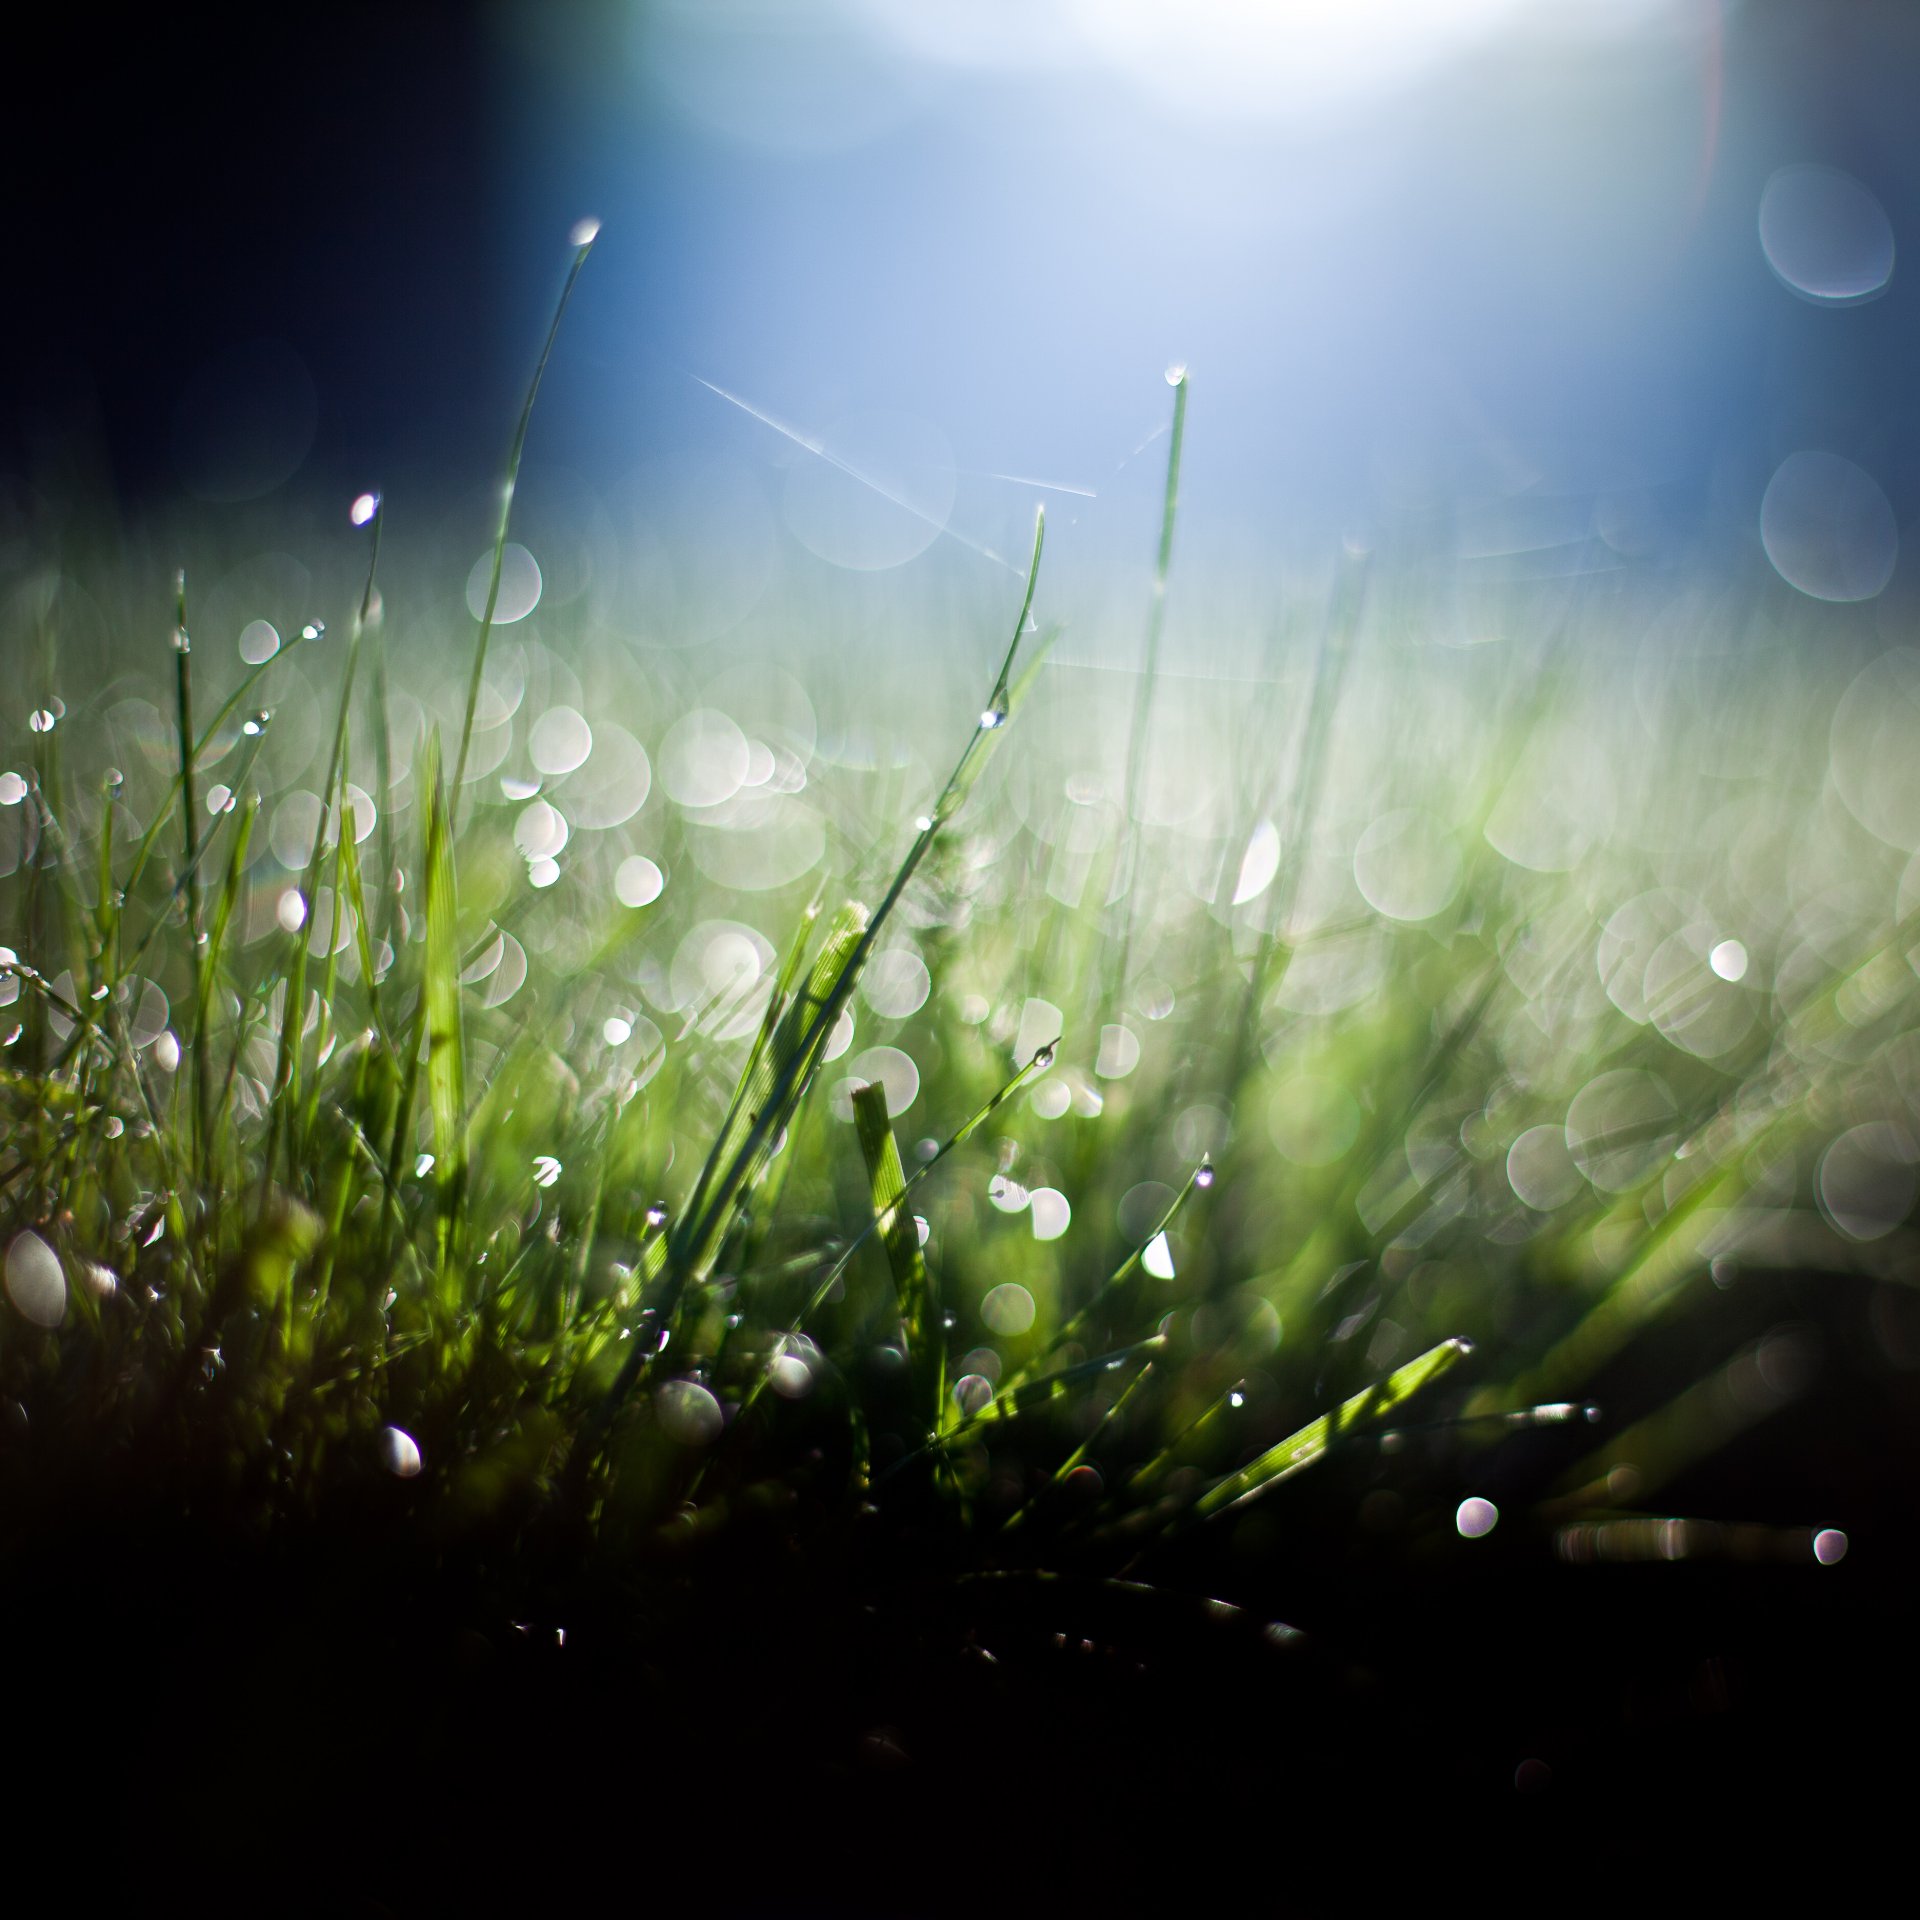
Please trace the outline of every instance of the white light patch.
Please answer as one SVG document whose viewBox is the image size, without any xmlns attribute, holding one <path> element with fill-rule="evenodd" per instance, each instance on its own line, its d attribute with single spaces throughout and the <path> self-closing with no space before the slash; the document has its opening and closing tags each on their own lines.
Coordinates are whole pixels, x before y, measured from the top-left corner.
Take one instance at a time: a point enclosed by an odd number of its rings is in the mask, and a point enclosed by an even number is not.
<svg viewBox="0 0 1920 1920">
<path fill-rule="evenodd" d="M 1736 939 L 1726 939 L 1715 945 L 1708 956 L 1711 970 L 1723 980 L 1733 983 L 1741 981 L 1748 971 L 1749 957 L 1745 946 Z"/>
<path fill-rule="evenodd" d="M 541 571 L 531 551 L 512 541 L 502 551 L 498 597 L 493 612 L 493 625 L 515 624 L 532 613 L 540 600 L 543 585 Z M 466 602 L 475 620 L 485 619 L 493 562 L 491 551 L 481 554 L 470 572 L 466 589 Z"/>
<path fill-rule="evenodd" d="M 1066 1196 L 1057 1189 L 1042 1187 L 1031 1190 L 1029 1201 L 1029 1212 L 1034 1239 L 1045 1241 L 1057 1240 L 1065 1234 L 1071 1222 L 1071 1206 Z"/>
<path fill-rule="evenodd" d="M 1171 1248 L 1166 1235 L 1164 1231 L 1155 1234 L 1142 1252 L 1141 1263 L 1146 1272 L 1159 1279 L 1170 1280 L 1175 1277 L 1175 1265 Z"/>
<path fill-rule="evenodd" d="M 1231 904 L 1239 905 L 1259 897 L 1271 884 L 1278 870 L 1281 849 L 1279 833 L 1273 821 L 1263 820 L 1255 826 L 1244 854 Z"/>
<path fill-rule="evenodd" d="M 983 1323 L 997 1336 L 1018 1336 L 1030 1330 L 1036 1317 L 1036 1306 L 1030 1290 L 1016 1283 L 1003 1283 L 990 1290 L 982 1301 L 981 1316 Z"/>
<path fill-rule="evenodd" d="M 636 909 L 649 904 L 660 896 L 665 884 L 665 877 L 661 869 L 652 859 L 635 854 L 622 861 L 615 872 L 615 894 L 622 905 Z"/>
<path fill-rule="evenodd" d="M 1494 1503 L 1480 1496 L 1472 1496 L 1460 1503 L 1456 1513 L 1456 1528 L 1461 1537 L 1468 1539 L 1482 1538 L 1491 1532 L 1499 1522 L 1499 1512 Z"/>
<path fill-rule="evenodd" d="M 58 1327 L 64 1319 L 67 1300 L 67 1282 L 61 1262 L 52 1247 L 36 1233 L 27 1229 L 16 1236 L 9 1246 L 5 1263 L 5 1283 L 8 1296 L 21 1316 L 34 1325 L 49 1329 Z"/>
</svg>

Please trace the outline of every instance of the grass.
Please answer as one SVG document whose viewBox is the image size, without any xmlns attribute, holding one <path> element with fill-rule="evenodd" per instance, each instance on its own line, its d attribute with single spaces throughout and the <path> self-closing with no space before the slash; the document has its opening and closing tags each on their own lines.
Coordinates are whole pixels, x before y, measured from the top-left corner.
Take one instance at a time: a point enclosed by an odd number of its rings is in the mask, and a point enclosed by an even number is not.
<svg viewBox="0 0 1920 1920">
<path fill-rule="evenodd" d="M 376 1604 L 428 1620 L 432 1645 L 618 1647 L 639 1690 L 703 1721 L 702 1766 L 781 1733 L 782 1662 L 822 1662 L 806 1705 L 884 1772 L 903 1749 L 883 1674 L 1010 1661 L 1033 1687 L 1051 1639 L 1251 1688 L 1301 1635 L 1338 1640 L 1355 1566 L 1447 1583 L 1469 1569 L 1699 1561 L 1820 1578 L 1813 1532 L 1849 1519 L 1843 1474 L 1825 1507 L 1673 1515 L 1664 1500 L 1809 1391 L 1808 1313 L 1757 1308 L 1774 1273 L 1830 1276 L 1883 1332 L 1913 1278 L 1915 887 L 1854 756 L 1853 660 L 1777 637 L 1764 673 L 1727 673 L 1718 646 L 1770 644 L 1760 620 L 1622 656 L 1622 602 L 1560 594 L 1550 639 L 1463 651 L 1429 644 L 1447 626 L 1531 622 L 1544 602 L 1523 584 L 1435 600 L 1418 566 L 1357 559 L 1283 610 L 1296 641 L 1267 680 L 1226 688 L 1169 674 L 1162 646 L 1188 385 L 1179 380 L 1144 676 L 1122 691 L 1053 657 L 1041 523 L 972 690 L 941 672 L 865 683 L 822 651 L 813 711 L 847 706 L 889 749 L 865 755 L 743 711 L 752 735 L 686 733 L 687 677 L 569 645 L 563 612 L 533 641 L 494 633 L 536 372 L 503 475 L 487 591 L 465 678 L 403 671 L 438 616 L 379 576 L 379 503 L 338 650 L 316 619 L 232 684 L 178 585 L 168 724 L 144 577 L 59 582 L 15 601 L 35 693 L 0 817 L 6 1307 L 0 1310 L 0 1549 L 53 1582 L 59 1606 L 118 1636 L 164 1567 L 184 1645 L 199 1647 L 229 1582 L 276 1618 Z M 531 726 L 585 713 L 629 800 L 645 773 L 618 730 L 656 743 L 651 793 L 623 812 L 564 751 L 529 762 Z M 394 1656 L 334 1615 L 334 1675 L 363 1704 Z M 1115 1684 L 1106 1724 L 1123 1745 L 1172 1722 Z M 97 664 L 63 623 L 113 604 L 132 610 Z M 694 806 L 710 753 L 745 755 L 758 781 Z M 306 1658 L 262 1626 L 248 1658 L 275 1688 Z M 1370 1723 L 1342 1693 L 1335 1747 Z M 578 246 L 540 369 L 592 241 Z M 989 1691 L 966 1714 L 1025 1711 Z"/>
</svg>

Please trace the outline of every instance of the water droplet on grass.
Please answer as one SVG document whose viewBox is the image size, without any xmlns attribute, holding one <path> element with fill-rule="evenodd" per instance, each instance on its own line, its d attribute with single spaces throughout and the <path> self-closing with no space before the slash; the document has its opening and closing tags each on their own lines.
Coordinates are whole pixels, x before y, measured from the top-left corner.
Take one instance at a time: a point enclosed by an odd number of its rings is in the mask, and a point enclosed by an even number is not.
<svg viewBox="0 0 1920 1920">
<path fill-rule="evenodd" d="M 576 221 L 569 231 L 569 244 L 576 248 L 584 248 L 592 245 L 596 240 L 601 229 L 599 218 L 588 216 Z"/>
<path fill-rule="evenodd" d="M 354 498 L 348 510 L 351 524 L 356 527 L 364 527 L 371 523 L 378 513 L 381 502 L 378 493 L 364 492 Z"/>
<path fill-rule="evenodd" d="M 1162 1231 L 1155 1234 L 1143 1250 L 1140 1263 L 1146 1271 L 1155 1278 L 1170 1280 L 1176 1277 L 1174 1258 L 1166 1233 Z"/>
</svg>

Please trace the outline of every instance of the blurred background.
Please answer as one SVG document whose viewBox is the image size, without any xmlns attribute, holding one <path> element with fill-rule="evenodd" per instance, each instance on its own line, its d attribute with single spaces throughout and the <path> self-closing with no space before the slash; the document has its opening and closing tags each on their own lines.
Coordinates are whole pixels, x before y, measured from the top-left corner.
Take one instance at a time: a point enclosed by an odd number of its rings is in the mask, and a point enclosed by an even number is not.
<svg viewBox="0 0 1920 1920">
<path fill-rule="evenodd" d="M 1901 606 L 1900 533 L 1915 517 L 1920 386 L 1897 251 L 1920 185 L 1920 17 L 1901 4 L 1762 7 L 1721 0 L 1194 0 L 1175 9 L 1136 0 L 562 0 L 562 4 L 300 8 L 218 36 L 156 19 L 104 38 L 41 20 L 21 54 L 28 104 L 7 126 L 15 204 L 0 467 L 41 497 L 198 504 L 209 527 L 385 486 L 400 546 L 470 499 L 477 555 L 492 474 L 579 216 L 605 223 L 534 433 L 524 511 L 572 527 L 580 569 L 639 566 L 719 632 L 808 582 L 856 625 L 906 580 L 948 599 L 1003 591 L 1038 498 L 1053 507 L 1055 597 L 1079 616 L 1066 658 L 1131 665 L 1163 478 L 1170 364 L 1191 367 L 1194 400 L 1170 641 L 1176 670 L 1243 672 L 1288 567 L 1318 568 L 1343 538 L 1416 548 L 1465 583 L 1563 579 L 1591 593 L 1701 563 L 1843 609 L 1823 631 L 1882 630 Z"/>
</svg>

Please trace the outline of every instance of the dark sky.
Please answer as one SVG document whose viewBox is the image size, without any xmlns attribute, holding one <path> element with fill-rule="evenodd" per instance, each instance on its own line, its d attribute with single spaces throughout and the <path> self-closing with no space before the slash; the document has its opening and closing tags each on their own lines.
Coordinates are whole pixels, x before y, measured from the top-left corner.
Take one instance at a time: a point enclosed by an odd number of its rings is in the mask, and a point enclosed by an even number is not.
<svg viewBox="0 0 1920 1920">
<path fill-rule="evenodd" d="M 486 319 L 494 256 L 486 68 L 472 8 L 347 3 L 316 10 L 265 8 L 215 16 L 165 10 L 44 8 L 8 61 L 12 86 L 0 128 L 10 200 L 1 458 L 10 463 L 108 456 L 116 488 L 132 498 L 173 486 L 173 421 L 184 383 L 206 358 L 263 335 L 287 340 L 308 363 L 319 405 L 313 458 L 324 468 L 404 465 L 413 446 L 495 460 L 500 440 L 500 341 Z"/>
</svg>

